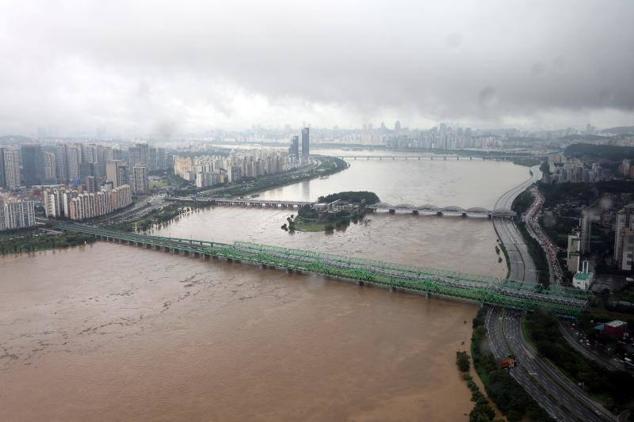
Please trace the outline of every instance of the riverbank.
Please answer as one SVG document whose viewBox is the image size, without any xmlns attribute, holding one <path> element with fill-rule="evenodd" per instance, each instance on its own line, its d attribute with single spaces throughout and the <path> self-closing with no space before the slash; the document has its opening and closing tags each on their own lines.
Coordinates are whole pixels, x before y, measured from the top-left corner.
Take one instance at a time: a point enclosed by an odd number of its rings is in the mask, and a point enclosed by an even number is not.
<svg viewBox="0 0 634 422">
<path fill-rule="evenodd" d="M 533 207 L 537 200 L 534 194 L 530 190 L 530 186 L 515 198 L 510 208 L 517 213 L 518 217 L 516 224 L 519 232 L 520 232 L 537 271 L 537 282 L 545 287 L 550 287 L 550 268 L 546 254 L 543 248 L 540 244 L 531 234 L 527 225 L 527 221 L 524 221 L 524 215 Z"/>
<path fill-rule="evenodd" d="M 198 188 L 192 187 L 175 191 L 173 196 L 184 196 L 195 195 L 221 197 L 242 196 L 254 194 L 267 190 L 297 183 L 303 181 L 331 175 L 347 169 L 349 166 L 345 160 L 335 157 L 325 156 L 311 156 L 311 160 L 314 160 L 317 164 L 301 168 L 278 174 L 258 177 L 253 179 L 245 180 L 239 183 L 209 188 Z"/>
<path fill-rule="evenodd" d="M 7 255 L 25 253 L 29 253 L 46 250 L 84 245 L 96 241 L 93 236 L 75 233 L 59 232 L 53 230 L 38 228 L 34 228 L 8 233 L 3 233 L 0 237 L 0 255 Z"/>
</svg>

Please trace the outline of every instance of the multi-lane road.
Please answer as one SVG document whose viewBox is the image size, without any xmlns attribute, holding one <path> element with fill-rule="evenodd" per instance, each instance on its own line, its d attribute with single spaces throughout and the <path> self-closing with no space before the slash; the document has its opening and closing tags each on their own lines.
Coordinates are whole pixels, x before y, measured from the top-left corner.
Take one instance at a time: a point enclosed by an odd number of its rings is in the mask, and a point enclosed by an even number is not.
<svg viewBox="0 0 634 422">
<path fill-rule="evenodd" d="M 493 224 L 499 238 L 506 248 L 509 260 L 510 271 L 509 278 L 518 281 L 524 281 L 530 283 L 537 283 L 537 271 L 533 261 L 530 257 L 526 243 L 512 220 L 504 219 L 494 219 Z M 495 203 L 494 209 L 511 209 L 512 204 L 516 197 L 538 180 L 541 174 L 538 167 L 536 166 L 530 169 L 532 173 L 531 177 L 522 183 L 504 193 Z"/>
<path fill-rule="evenodd" d="M 490 307 L 487 312 L 485 323 L 491 350 L 497 360 L 514 354 L 519 365 L 509 370 L 511 375 L 528 393 L 540 405 L 556 420 L 565 421 L 615 421 L 616 417 L 590 398 L 584 391 L 549 362 L 539 357 L 523 336 L 522 327 L 522 315 L 516 312 Z M 537 274 L 534 263 L 520 232 L 512 221 L 495 219 L 494 224 L 495 230 L 508 251 L 510 270 L 509 277 L 515 280 L 535 284 L 537 280 Z M 539 169 L 533 168 L 531 177 L 523 183 L 503 194 L 496 203 L 496 208 L 510 208 L 514 199 L 539 178 Z"/>
</svg>

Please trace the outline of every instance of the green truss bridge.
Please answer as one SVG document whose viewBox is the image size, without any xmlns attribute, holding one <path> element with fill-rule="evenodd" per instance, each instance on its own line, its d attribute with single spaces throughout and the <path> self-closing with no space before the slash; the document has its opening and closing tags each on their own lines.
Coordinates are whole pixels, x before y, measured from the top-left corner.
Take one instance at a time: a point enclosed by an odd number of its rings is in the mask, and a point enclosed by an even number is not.
<svg viewBox="0 0 634 422">
<path fill-rule="evenodd" d="M 72 223 L 60 223 L 56 226 L 62 230 L 92 235 L 99 239 L 195 256 L 221 258 L 233 262 L 240 262 L 289 271 L 313 273 L 357 283 L 362 286 L 366 284 L 430 296 L 437 296 L 528 311 L 544 308 L 565 316 L 576 316 L 586 305 L 588 297 L 586 293 L 576 289 L 558 288 L 543 290 L 536 287 L 507 279 L 501 280 L 495 278 L 426 268 L 414 267 L 366 259 L 348 257 L 325 253 L 243 242 L 230 244 L 206 241 L 155 236 L 110 230 L 101 227 Z"/>
</svg>

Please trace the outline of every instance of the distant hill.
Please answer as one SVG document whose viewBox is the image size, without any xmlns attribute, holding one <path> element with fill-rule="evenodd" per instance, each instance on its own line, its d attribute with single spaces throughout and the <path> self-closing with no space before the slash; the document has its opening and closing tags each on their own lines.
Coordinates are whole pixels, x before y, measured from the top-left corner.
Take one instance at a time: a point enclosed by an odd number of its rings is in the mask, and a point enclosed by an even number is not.
<svg viewBox="0 0 634 422">
<path fill-rule="evenodd" d="M 623 135 L 628 134 L 634 135 L 634 126 L 621 126 L 623 127 L 618 127 L 603 129 L 599 132 L 601 133 L 608 134 Z"/>
<path fill-rule="evenodd" d="M 19 144 L 28 143 L 34 141 L 30 138 L 25 136 L 17 135 L 9 135 L 5 136 L 0 136 L 0 145 L 4 145 Z"/>
<path fill-rule="evenodd" d="M 559 139 L 566 140 L 575 141 L 573 140 L 584 141 L 591 141 L 604 140 L 608 139 L 604 136 L 595 135 L 587 134 L 577 134 L 573 135 L 569 135 L 563 136 Z"/>
<path fill-rule="evenodd" d="M 595 145 L 591 144 L 577 143 L 578 144 L 573 144 L 565 148 L 564 153 L 567 157 L 572 157 L 583 158 L 581 157 L 596 159 L 604 159 L 614 161 L 619 161 L 627 158 L 630 159 L 634 159 L 634 147 L 628 147 L 608 145 Z"/>
</svg>

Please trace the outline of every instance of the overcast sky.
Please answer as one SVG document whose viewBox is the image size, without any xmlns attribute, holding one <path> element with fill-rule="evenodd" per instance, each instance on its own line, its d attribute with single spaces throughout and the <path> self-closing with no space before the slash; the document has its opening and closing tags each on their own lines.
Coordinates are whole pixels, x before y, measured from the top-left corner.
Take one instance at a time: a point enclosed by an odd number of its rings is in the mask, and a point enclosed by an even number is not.
<svg viewBox="0 0 634 422">
<path fill-rule="evenodd" d="M 634 125 L 634 0 L 491 0 L 439 1 L 371 0 L 137 1 L 99 0 L 58 1 L 0 0 L 0 134 L 35 134 L 40 126 L 64 135 L 101 130 L 111 134 L 146 136 L 200 132 L 213 128 L 245 129 L 255 124 L 270 127 L 292 125 L 358 127 L 365 123 L 392 125 L 397 118 L 410 127 L 430 127 L 440 122 L 459 123 L 465 126 L 544 128 L 595 126 Z"/>
</svg>

